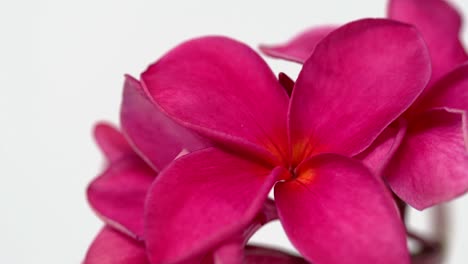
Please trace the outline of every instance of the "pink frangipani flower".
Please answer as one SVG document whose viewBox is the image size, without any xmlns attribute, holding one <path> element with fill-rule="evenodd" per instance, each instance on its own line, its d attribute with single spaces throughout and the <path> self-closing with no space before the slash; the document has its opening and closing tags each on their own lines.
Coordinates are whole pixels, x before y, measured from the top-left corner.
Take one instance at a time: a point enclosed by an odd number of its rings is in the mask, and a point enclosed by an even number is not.
<svg viewBox="0 0 468 264">
<path fill-rule="evenodd" d="M 378 174 L 384 175 L 391 188 L 400 198 L 417 209 L 423 209 L 452 199 L 468 191 L 468 165 L 467 140 L 465 120 L 465 112 L 468 108 L 468 82 L 467 65 L 460 65 L 468 60 L 468 57 L 459 39 L 461 19 L 456 9 L 443 0 L 389 0 L 388 17 L 414 25 L 421 32 L 430 51 L 432 66 L 432 76 L 430 82 L 415 104 L 404 113 L 397 123 L 390 127 L 393 131 L 385 131 L 390 135 L 396 135 L 395 126 L 402 126 L 399 139 L 394 139 L 396 145 L 400 144 L 394 155 L 393 159 L 379 164 Z M 319 42 L 337 27 L 325 26 L 308 30 L 283 45 L 261 46 L 261 50 L 267 55 L 301 63 L 305 63 Z M 374 168 L 380 158 L 377 149 L 386 154 L 388 147 L 378 142 L 371 147 L 374 157 L 368 157 L 366 151 L 357 157 Z M 384 141 L 389 144 L 391 141 Z"/>
<path fill-rule="evenodd" d="M 143 87 L 154 103 L 179 124 L 211 140 L 213 147 L 193 152 L 176 160 L 163 170 L 151 186 L 145 209 L 145 236 L 151 263 L 175 263 L 187 257 L 200 255 L 246 227 L 260 210 L 273 186 L 279 218 L 289 238 L 306 259 L 315 263 L 410 263 L 404 228 L 393 200 L 384 183 L 359 162 L 348 157 L 364 151 L 417 97 L 430 79 L 430 59 L 423 40 L 413 27 L 398 22 L 381 19 L 366 19 L 345 25 L 323 39 L 303 67 L 290 98 L 266 64 L 255 52 L 245 45 L 225 37 L 206 37 L 189 41 L 175 48 L 144 72 L 141 78 Z"/>
<path fill-rule="evenodd" d="M 97 214 L 106 224 L 90 247 L 83 264 L 143 264 L 150 263 L 147 257 L 147 251 L 144 241 L 145 236 L 143 226 L 144 206 L 149 187 L 158 174 L 137 154 L 120 132 L 108 124 L 100 123 L 95 127 L 95 137 L 98 144 L 105 155 L 108 163 L 107 168 L 89 186 L 87 193 L 90 204 Z M 204 255 L 197 258 L 185 259 L 182 263 L 200 263 L 207 264 L 212 263 L 217 259 L 221 262 L 253 258 L 265 261 L 278 258 L 278 254 L 292 261 L 289 263 L 301 263 L 299 258 L 280 252 L 272 251 L 272 256 L 258 253 L 261 248 L 251 249 L 245 249 L 245 244 L 255 231 L 268 222 L 277 218 L 277 214 L 273 201 L 267 200 L 261 210 L 251 222 L 247 228 L 227 239 L 222 244 L 212 248 Z M 171 151 L 167 149 L 157 156 L 161 160 Z M 126 89 L 132 86 L 133 80 L 127 78 Z M 178 125 L 172 124 L 175 133 Z M 166 141 L 170 141 L 174 138 L 168 137 Z"/>
</svg>

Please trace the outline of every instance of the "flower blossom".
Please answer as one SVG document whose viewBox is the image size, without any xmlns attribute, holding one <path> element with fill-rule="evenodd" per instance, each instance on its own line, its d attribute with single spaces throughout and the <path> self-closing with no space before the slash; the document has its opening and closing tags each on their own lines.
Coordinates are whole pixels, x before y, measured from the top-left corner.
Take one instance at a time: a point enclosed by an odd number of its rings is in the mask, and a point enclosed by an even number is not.
<svg viewBox="0 0 468 264">
<path fill-rule="evenodd" d="M 431 81 L 413 106 L 407 110 L 399 120 L 385 132 L 387 140 L 398 133 L 399 138 L 394 141 L 400 145 L 396 150 L 393 158 L 388 162 L 379 164 L 378 173 L 383 175 L 394 192 L 405 202 L 418 209 L 423 209 L 450 200 L 467 192 L 468 188 L 468 143 L 465 115 L 468 108 L 468 65 L 464 64 L 468 59 L 467 55 L 459 39 L 461 18 L 456 9 L 443 0 L 389 0 L 387 17 L 414 25 L 422 34 L 431 54 L 432 72 Z M 305 31 L 286 43 L 281 45 L 261 46 L 261 50 L 268 55 L 301 63 L 305 63 L 317 45 L 324 37 L 337 28 L 336 26 L 322 26 Z M 369 157 L 366 152 L 356 157 L 372 162 L 368 165 L 372 167 L 382 158 L 375 154 L 379 148 L 388 149 L 381 141 L 371 146 L 373 157 Z M 387 146 L 391 140 L 383 141 Z M 400 127 L 401 133 L 395 132 Z"/>
<path fill-rule="evenodd" d="M 108 124 L 100 123 L 95 127 L 95 137 L 97 142 L 107 159 L 108 165 L 104 172 L 89 185 L 88 192 L 88 199 L 92 207 L 100 218 L 104 220 L 106 226 L 101 230 L 89 249 L 83 264 L 149 264 L 144 241 L 144 230 L 143 226 L 144 204 L 149 187 L 154 180 L 157 174 L 135 151 L 120 132 Z M 266 223 L 277 218 L 277 214 L 272 201 L 267 199 L 262 209 L 244 232 L 227 240 L 223 244 L 218 246 L 205 255 L 198 258 L 187 259 L 182 263 L 201 263 L 206 264 L 244 259 L 246 263 L 294 263 L 299 264 L 304 262 L 303 258 L 296 257 L 280 251 L 256 246 L 243 247 L 249 237 L 259 228 Z M 133 89 L 134 80 L 126 79 L 126 89 Z M 163 128 L 165 124 L 176 128 L 175 124 L 167 120 L 158 127 Z M 166 148 L 166 152 L 162 151 L 163 156 L 169 152 Z M 171 142 L 171 137 L 166 139 Z"/>
<path fill-rule="evenodd" d="M 404 227 L 391 195 L 382 180 L 371 173 L 369 169 L 351 157 L 369 147 L 385 129 L 412 104 L 430 79 L 430 58 L 424 42 L 416 30 L 409 25 L 385 19 L 365 19 L 344 25 L 324 38 L 305 62 L 293 89 L 291 98 L 259 55 L 242 43 L 223 37 L 208 37 L 191 40 L 173 49 L 145 71 L 141 77 L 142 87 L 153 103 L 177 123 L 210 141 L 211 146 L 180 157 L 162 170 L 150 188 L 145 209 L 145 241 L 151 263 L 176 263 L 181 260 L 202 254 L 245 228 L 259 212 L 273 187 L 279 218 L 290 240 L 306 259 L 315 263 L 410 263 Z M 145 138 L 155 138 L 149 134 Z"/>
</svg>

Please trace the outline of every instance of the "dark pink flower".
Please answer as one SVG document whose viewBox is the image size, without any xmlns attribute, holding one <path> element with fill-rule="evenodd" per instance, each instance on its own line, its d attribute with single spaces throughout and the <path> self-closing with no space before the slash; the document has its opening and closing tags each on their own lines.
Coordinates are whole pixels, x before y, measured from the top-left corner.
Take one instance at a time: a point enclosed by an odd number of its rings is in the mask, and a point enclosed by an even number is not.
<svg viewBox="0 0 468 264">
<path fill-rule="evenodd" d="M 97 142 L 107 159 L 107 168 L 89 186 L 87 193 L 90 204 L 97 214 L 106 224 L 91 246 L 83 264 L 143 264 L 150 263 L 147 258 L 147 250 L 144 243 L 145 238 L 144 227 L 144 206 L 149 188 L 158 174 L 137 154 L 120 132 L 108 124 L 101 123 L 95 127 L 95 137 Z M 230 261 L 243 258 L 249 254 L 259 259 L 263 259 L 261 255 L 244 250 L 244 245 L 253 233 L 264 224 L 277 218 L 276 210 L 273 201 L 267 199 L 262 209 L 245 229 L 229 238 L 221 244 L 209 249 L 210 252 L 196 258 L 185 259 L 183 263 L 211 263 L 214 258 Z M 154 160 L 163 160 L 168 153 L 172 153 L 168 148 L 158 154 L 155 152 Z M 127 78 L 126 89 L 131 89 L 133 80 Z M 280 252 L 284 258 L 294 260 L 299 259 Z M 171 124 L 175 133 L 177 129 L 177 124 Z M 167 143 L 176 138 L 166 137 Z M 263 256 L 268 261 L 272 256 L 267 256 Z M 164 124 L 158 124 L 159 128 L 163 128 Z"/>
<path fill-rule="evenodd" d="M 432 60 L 433 70 L 431 82 L 417 101 L 403 116 L 408 122 L 407 132 L 396 154 L 386 170 L 387 180 L 395 193 L 408 203 L 416 208 L 421 209 L 452 199 L 468 191 L 468 165 L 466 113 L 468 109 L 468 76 L 467 65 L 460 65 L 468 60 L 468 57 L 459 40 L 461 18 L 454 8 L 444 1 L 440 0 L 423 1 L 417 0 L 410 1 L 392 0 L 389 7 L 389 17 L 414 24 L 422 33 L 428 45 Z"/>
<path fill-rule="evenodd" d="M 273 185 L 280 219 L 288 236 L 296 247 L 308 260 L 320 263 L 409 263 L 404 227 L 391 196 L 383 182 L 357 161 L 347 157 L 362 152 L 417 98 L 430 78 L 430 59 L 422 39 L 413 27 L 398 22 L 380 19 L 367 19 L 348 24 L 328 35 L 305 63 L 297 81 L 290 99 L 264 61 L 250 48 L 236 41 L 221 37 L 207 37 L 189 41 L 172 50 L 142 74 L 142 85 L 153 102 L 178 123 L 212 141 L 214 147 L 193 152 L 176 160 L 162 171 L 151 187 L 146 207 L 145 226 L 146 242 L 152 263 L 175 263 L 189 256 L 196 256 L 245 228 L 259 211 Z"/>
<path fill-rule="evenodd" d="M 379 174 L 383 174 L 394 192 L 407 203 L 418 209 L 422 209 L 454 198 L 468 191 L 468 172 L 467 139 L 465 121 L 465 112 L 468 108 L 468 65 L 460 65 L 467 61 L 468 57 L 459 39 L 461 19 L 456 9 L 443 0 L 390 0 L 388 10 L 388 17 L 415 25 L 422 34 L 429 48 L 432 64 L 432 79 L 416 103 L 404 113 L 403 117 L 386 132 L 388 140 L 379 141 L 357 157 L 363 160 Z M 308 30 L 283 45 L 261 46 L 262 51 L 271 56 L 304 63 L 321 40 L 337 27 L 327 26 Z M 397 146 L 401 144 L 390 163 L 385 158 L 382 164 L 382 154 L 395 153 L 396 147 L 388 149 L 388 145 Z"/>
</svg>

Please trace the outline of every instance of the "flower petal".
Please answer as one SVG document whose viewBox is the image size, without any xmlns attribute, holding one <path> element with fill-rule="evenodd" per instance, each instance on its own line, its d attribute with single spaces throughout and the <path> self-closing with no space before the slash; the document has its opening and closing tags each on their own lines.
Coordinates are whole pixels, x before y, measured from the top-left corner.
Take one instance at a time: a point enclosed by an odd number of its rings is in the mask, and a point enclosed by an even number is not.
<svg viewBox="0 0 468 264">
<path fill-rule="evenodd" d="M 143 237 L 143 214 L 145 198 L 148 190 L 157 174 L 142 160 L 135 154 L 128 156 L 117 161 L 111 163 L 105 171 L 89 184 L 87 191 L 88 201 L 93 209 L 107 224 L 136 239 L 141 240 Z"/>
<path fill-rule="evenodd" d="M 273 170 L 239 158 L 233 155 L 214 148 L 207 148 L 187 155 L 175 161 L 161 173 L 153 184 L 147 199 L 145 221 L 146 239 L 150 260 L 155 263 L 175 263 L 202 254 L 218 246 L 223 240 L 230 239 L 244 230 L 250 223 L 261 209 L 268 195 L 269 191 L 279 176 L 280 169 Z"/>
<path fill-rule="evenodd" d="M 307 264 L 308 262 L 304 259 L 300 257 L 292 255 L 286 252 L 276 249 L 253 245 L 247 245 L 245 249 L 245 264 Z"/>
<path fill-rule="evenodd" d="M 271 221 L 278 219 L 277 208 L 276 210 L 276 205 L 275 201 L 271 199 L 267 199 L 263 205 L 262 211 L 260 212 L 258 216 L 259 218 L 258 222 L 263 225 Z"/>
<path fill-rule="evenodd" d="M 218 263 L 244 263 L 245 257 L 245 245 L 248 241 L 255 233 L 259 229 L 264 225 L 271 221 L 278 219 L 275 201 L 271 199 L 267 199 L 264 203 L 261 210 L 251 222 L 247 228 L 246 228 L 239 234 L 234 235 L 233 238 L 224 241 L 222 245 L 217 249 L 216 249 L 212 255 L 212 260 L 213 258 L 215 264 Z"/>
<path fill-rule="evenodd" d="M 128 237 L 109 227 L 104 227 L 95 239 L 88 250 L 83 264 L 149 264 L 143 243 L 138 242 Z"/>
<path fill-rule="evenodd" d="M 317 44 L 326 36 L 331 32 L 339 26 L 333 26 L 329 26 L 315 27 L 307 30 L 299 34 L 287 42 L 283 44 L 275 45 L 260 45 L 260 50 L 265 54 L 272 57 L 291 61 L 300 63 L 304 63 L 310 56 L 313 52 Z"/>
<path fill-rule="evenodd" d="M 312 56 L 306 61 L 295 85 L 291 100 L 290 111 L 290 130 L 293 147 L 294 160 L 302 160 L 313 153 L 330 152 L 347 155 L 357 154 L 369 146 L 374 139 L 414 101 L 424 88 L 430 77 L 430 60 L 423 40 L 413 27 L 394 21 L 382 19 L 365 19 L 350 23 L 334 31 L 324 38 L 316 48 Z"/>
<path fill-rule="evenodd" d="M 278 219 L 275 202 L 271 199 L 266 199 L 261 210 L 251 222 L 248 227 L 238 234 L 235 235 L 231 238 L 226 240 L 214 251 L 202 257 L 202 263 L 206 264 L 231 263 L 245 263 L 245 245 L 258 229 L 269 222 Z M 192 258 L 191 261 L 196 261 L 201 258 Z M 193 263 L 201 263 L 199 261 Z"/>
<path fill-rule="evenodd" d="M 423 209 L 436 204 L 447 201 L 464 193 L 468 190 L 468 157 L 466 145 L 466 133 L 464 125 L 465 114 L 461 112 L 447 109 L 435 109 L 426 112 L 411 122 L 406 135 L 401 145 L 385 172 L 389 184 L 395 193 L 403 200 L 417 209 Z"/>
<path fill-rule="evenodd" d="M 432 64 L 432 81 L 435 81 L 459 64 L 468 60 L 468 57 L 459 38 L 461 26 L 461 18 L 457 10 L 446 1 L 442 0 L 390 0 L 388 10 L 388 17 L 394 19 L 414 25 L 422 34 L 429 48 L 431 54 Z"/>
<path fill-rule="evenodd" d="M 275 197 L 281 222 L 289 238 L 303 256 L 313 263 L 328 263 L 332 264 L 379 263 L 384 264 L 409 263 L 409 254 L 406 244 L 406 238 L 405 229 L 391 195 L 383 182 L 378 178 L 373 176 L 365 166 L 355 160 L 332 154 L 322 154 L 310 159 L 301 165 L 297 172 L 298 177 L 294 180 L 278 183 L 275 187 Z"/>
<path fill-rule="evenodd" d="M 122 134 L 113 126 L 105 122 L 101 122 L 96 124 L 94 128 L 94 137 L 101 150 L 106 157 L 108 161 L 112 161 L 117 160 L 124 156 L 129 155 L 133 155 L 134 153 L 133 149 L 128 143 Z"/>
<path fill-rule="evenodd" d="M 404 119 L 400 118 L 384 130 L 372 144 L 372 145 L 363 152 L 353 157 L 363 162 L 371 171 L 375 176 L 381 177 L 383 171 L 397 150 L 401 143 L 406 133 L 407 123 Z"/>
<path fill-rule="evenodd" d="M 127 136 L 129 141 L 135 146 L 135 150 L 139 152 L 140 156 L 148 162 L 155 170 L 159 171 L 172 161 L 183 150 L 192 151 L 204 148 L 209 145 L 206 141 L 192 132 L 177 124 L 164 114 L 152 103 L 143 90 L 139 81 L 130 76 L 126 76 L 120 117 L 123 130 Z"/>
<path fill-rule="evenodd" d="M 222 244 L 213 254 L 213 260 L 214 264 L 235 263 L 244 263 L 244 240 L 242 239 L 238 239 L 233 241 L 227 242 L 227 241 Z"/>
<path fill-rule="evenodd" d="M 289 97 L 290 96 L 291 96 L 295 83 L 288 75 L 282 72 L 280 72 L 278 76 L 278 80 L 279 82 L 286 91 Z"/>
<path fill-rule="evenodd" d="M 422 101 L 420 109 L 426 109 L 442 107 L 446 107 L 460 109 L 468 111 L 468 64 L 463 64 L 452 71 L 436 82 L 431 90 L 431 92 L 426 95 Z"/>
<path fill-rule="evenodd" d="M 222 37 L 204 37 L 186 42 L 172 50 L 156 63 L 150 66 L 146 72 L 142 74 L 142 79 L 154 101 L 170 116 L 180 123 L 221 144 L 259 154 L 262 158 L 278 161 L 287 150 L 286 121 L 286 115 L 289 98 L 266 63 L 251 49 L 245 45 L 234 40 Z"/>
</svg>

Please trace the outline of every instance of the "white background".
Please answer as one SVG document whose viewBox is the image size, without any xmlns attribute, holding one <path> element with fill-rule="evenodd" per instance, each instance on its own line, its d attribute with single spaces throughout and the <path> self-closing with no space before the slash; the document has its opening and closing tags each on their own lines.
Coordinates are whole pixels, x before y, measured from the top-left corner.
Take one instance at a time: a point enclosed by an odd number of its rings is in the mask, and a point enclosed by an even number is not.
<svg viewBox="0 0 468 264">
<path fill-rule="evenodd" d="M 353 1 L 261 1 L 128 1 L 51 1 L 0 1 L 0 237 L 0 263 L 80 263 L 90 242 L 101 224 L 88 207 L 85 198 L 85 186 L 98 172 L 102 164 L 102 158 L 91 137 L 92 124 L 101 119 L 117 121 L 124 72 L 136 76 L 172 46 L 191 37 L 209 34 L 224 34 L 241 40 L 254 47 L 263 42 L 273 43 L 285 40 L 294 33 L 315 24 L 340 23 L 363 17 L 380 17 L 384 15 L 385 0 Z M 463 223 L 468 222 L 468 196 L 450 204 L 455 215 L 452 223 L 453 237 L 450 264 L 467 263 L 468 228 Z M 255 237 L 256 241 L 273 241 L 288 248 L 287 240 L 275 223 Z M 275 71 L 281 70 L 294 75 L 299 67 L 276 61 L 269 61 Z M 456 4 L 468 15 L 468 1 L 458 0 Z M 423 224 L 418 218 L 414 225 Z"/>
</svg>

